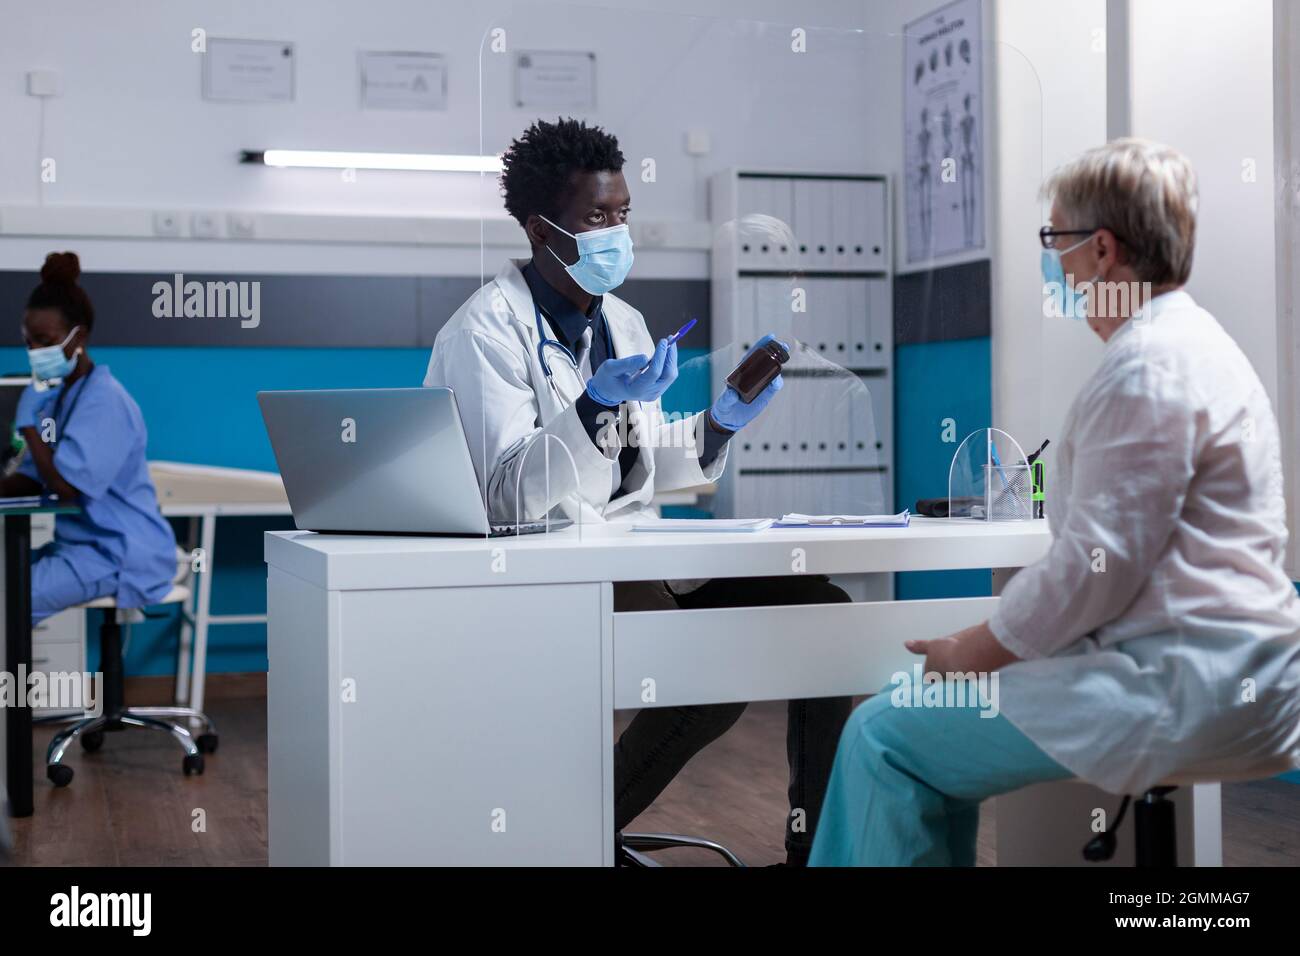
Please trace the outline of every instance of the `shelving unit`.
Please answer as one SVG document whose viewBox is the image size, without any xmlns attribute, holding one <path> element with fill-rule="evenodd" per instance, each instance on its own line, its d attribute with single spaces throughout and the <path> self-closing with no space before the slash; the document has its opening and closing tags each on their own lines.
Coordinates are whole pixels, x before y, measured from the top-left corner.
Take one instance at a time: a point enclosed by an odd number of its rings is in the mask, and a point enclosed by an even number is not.
<svg viewBox="0 0 1300 956">
<path fill-rule="evenodd" d="M 893 510 L 893 335 L 889 188 L 885 176 L 734 169 L 718 173 L 710 182 L 710 208 L 714 237 L 712 257 L 712 384 L 716 395 L 726 376 L 761 335 L 771 332 L 795 346 L 778 400 L 731 442 L 730 463 L 720 482 L 713 509 L 718 516 L 774 516 L 791 511 L 811 513 L 873 513 Z M 874 597 L 890 596 L 890 576 L 875 576 L 866 593 Z"/>
</svg>

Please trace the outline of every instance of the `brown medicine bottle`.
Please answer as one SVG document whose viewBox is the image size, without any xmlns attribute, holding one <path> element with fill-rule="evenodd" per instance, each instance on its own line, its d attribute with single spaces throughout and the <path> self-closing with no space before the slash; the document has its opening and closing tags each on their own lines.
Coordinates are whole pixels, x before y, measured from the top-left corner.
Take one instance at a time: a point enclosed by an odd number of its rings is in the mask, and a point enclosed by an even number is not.
<svg viewBox="0 0 1300 956">
<path fill-rule="evenodd" d="M 788 350 L 778 341 L 773 339 L 752 351 L 727 377 L 727 384 L 738 392 L 743 402 L 748 404 L 781 373 L 782 366 L 791 358 Z"/>
</svg>

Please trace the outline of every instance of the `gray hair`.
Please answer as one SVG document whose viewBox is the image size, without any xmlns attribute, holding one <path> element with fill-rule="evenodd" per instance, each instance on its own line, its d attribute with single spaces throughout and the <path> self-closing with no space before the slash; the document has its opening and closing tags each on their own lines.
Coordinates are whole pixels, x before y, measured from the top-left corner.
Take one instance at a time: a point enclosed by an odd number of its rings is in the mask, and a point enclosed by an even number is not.
<svg viewBox="0 0 1300 956">
<path fill-rule="evenodd" d="M 1157 285 L 1183 285 L 1189 278 L 1193 258 L 1198 201 L 1197 178 L 1188 158 L 1174 148 L 1140 139 L 1126 137 L 1092 149 L 1054 172 L 1042 187 L 1043 198 L 1054 200 L 1072 228 L 1108 228 L 1124 246 L 1125 260 L 1139 279 Z"/>
</svg>

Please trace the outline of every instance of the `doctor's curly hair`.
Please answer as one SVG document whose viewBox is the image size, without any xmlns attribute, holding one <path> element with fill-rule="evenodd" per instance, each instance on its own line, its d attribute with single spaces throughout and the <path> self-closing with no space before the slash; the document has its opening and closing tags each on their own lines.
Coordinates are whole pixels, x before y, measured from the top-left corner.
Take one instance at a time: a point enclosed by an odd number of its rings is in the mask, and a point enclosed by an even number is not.
<svg viewBox="0 0 1300 956">
<path fill-rule="evenodd" d="M 598 126 L 588 126 L 585 122 L 571 118 L 558 118 L 555 123 L 538 120 L 513 141 L 502 157 L 503 171 L 499 181 L 507 212 L 524 227 L 530 215 L 539 213 L 554 219 L 560 197 L 574 172 L 621 171 L 626 161 L 616 138 Z"/>
</svg>

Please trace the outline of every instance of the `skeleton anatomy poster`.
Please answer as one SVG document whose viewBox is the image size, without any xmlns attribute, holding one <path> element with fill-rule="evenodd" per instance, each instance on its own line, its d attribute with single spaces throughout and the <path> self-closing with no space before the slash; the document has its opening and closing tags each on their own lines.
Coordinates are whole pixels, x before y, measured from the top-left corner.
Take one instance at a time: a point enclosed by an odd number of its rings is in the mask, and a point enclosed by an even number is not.
<svg viewBox="0 0 1300 956">
<path fill-rule="evenodd" d="M 905 26 L 904 43 L 904 183 L 908 263 L 915 263 L 984 247 L 984 175 L 982 112 L 981 0 L 958 0 Z"/>
</svg>

